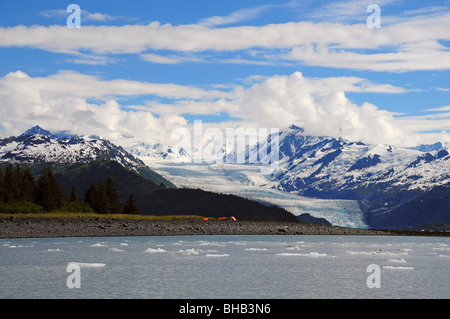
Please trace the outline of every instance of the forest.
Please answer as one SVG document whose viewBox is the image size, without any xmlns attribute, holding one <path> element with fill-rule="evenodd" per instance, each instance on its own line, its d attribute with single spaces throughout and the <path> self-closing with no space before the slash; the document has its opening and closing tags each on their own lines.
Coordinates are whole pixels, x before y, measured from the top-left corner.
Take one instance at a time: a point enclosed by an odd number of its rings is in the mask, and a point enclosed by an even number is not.
<svg viewBox="0 0 450 319">
<path fill-rule="evenodd" d="M 233 195 L 210 192 L 198 189 L 178 188 L 167 188 L 163 185 L 159 185 L 125 169 L 121 165 L 114 162 L 107 161 L 67 168 L 61 173 L 59 168 L 44 167 L 37 171 L 32 172 L 29 168 L 11 164 L 4 168 L 0 168 L 0 213 L 24 213 L 57 212 L 87 213 L 92 212 L 100 214 L 132 214 L 161 216 L 174 215 L 194 215 L 215 218 L 226 216 L 233 216 L 240 220 L 272 220 L 298 222 L 298 218 L 291 213 L 279 207 L 265 204 Z"/>
<path fill-rule="evenodd" d="M 92 181 L 85 193 L 83 198 L 78 198 L 75 185 L 72 185 L 72 189 L 68 197 L 60 185 L 50 167 L 44 167 L 36 179 L 28 167 L 24 168 L 19 165 L 10 165 L 3 169 L 0 166 L 0 213 L 29 213 L 59 211 L 60 212 L 92 212 L 104 214 L 120 213 L 131 214 L 139 214 L 139 209 L 132 193 L 126 203 L 121 202 L 112 177 L 110 175 L 104 182 L 101 178 L 97 184 Z"/>
</svg>

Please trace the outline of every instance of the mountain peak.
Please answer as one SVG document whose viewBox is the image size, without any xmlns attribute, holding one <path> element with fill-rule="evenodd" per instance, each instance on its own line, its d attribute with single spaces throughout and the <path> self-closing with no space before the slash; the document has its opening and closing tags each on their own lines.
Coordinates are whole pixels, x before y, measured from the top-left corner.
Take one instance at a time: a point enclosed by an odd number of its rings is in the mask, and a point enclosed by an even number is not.
<svg viewBox="0 0 450 319">
<path fill-rule="evenodd" d="M 20 137 L 27 136 L 31 135 L 40 134 L 48 136 L 53 136 L 51 132 L 46 130 L 42 128 L 38 125 L 35 126 L 29 129 L 24 133 L 20 135 Z"/>
<path fill-rule="evenodd" d="M 289 129 L 299 131 L 300 133 L 304 133 L 304 129 L 300 127 L 293 124 L 290 126 L 289 125 Z"/>
</svg>

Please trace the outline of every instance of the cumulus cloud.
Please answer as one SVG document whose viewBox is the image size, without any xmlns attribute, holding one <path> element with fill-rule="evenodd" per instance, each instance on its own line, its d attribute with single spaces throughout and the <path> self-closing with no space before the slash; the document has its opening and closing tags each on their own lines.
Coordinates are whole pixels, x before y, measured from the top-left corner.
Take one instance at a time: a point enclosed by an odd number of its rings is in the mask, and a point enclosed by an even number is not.
<svg viewBox="0 0 450 319">
<path fill-rule="evenodd" d="M 364 79 L 354 78 L 338 78 L 312 79 L 304 77 L 299 71 L 289 76 L 275 76 L 240 92 L 237 99 L 234 103 L 240 107 L 231 115 L 238 115 L 250 121 L 256 120 L 262 127 L 278 127 L 283 128 L 293 124 L 303 127 L 308 135 L 324 135 L 340 137 L 355 141 L 362 141 L 374 143 L 392 143 L 397 145 L 411 142 L 407 132 L 397 124 L 393 115 L 389 112 L 378 109 L 375 105 L 368 103 L 359 106 L 352 102 L 346 97 L 345 92 L 356 92 L 377 90 L 390 92 L 401 91 L 401 88 L 385 87 L 367 83 Z"/>
<path fill-rule="evenodd" d="M 373 83 L 362 78 L 352 77 L 306 78 L 299 71 L 287 76 L 273 76 L 264 78 L 248 87 L 238 86 L 226 90 L 204 89 L 174 84 L 167 84 L 122 80 L 104 80 L 98 77 L 70 71 L 63 71 L 47 77 L 32 77 L 21 71 L 8 73 L 0 81 L 0 126 L 4 128 L 2 135 L 16 135 L 37 124 L 54 131 L 68 131 L 78 134 L 98 134 L 122 144 L 140 141 L 159 141 L 170 144 L 170 135 L 176 127 L 188 127 L 188 121 L 183 115 L 225 114 L 242 120 L 212 124 L 222 129 L 235 127 L 274 128 L 282 129 L 294 124 L 303 127 L 307 134 L 341 137 L 356 141 L 397 145 L 416 144 L 420 135 L 410 133 L 418 127 L 417 120 L 425 129 L 430 121 L 420 118 L 399 121 L 393 114 L 367 102 L 358 106 L 347 98 L 346 92 L 359 92 L 402 93 L 404 89 L 390 85 Z M 121 101 L 138 96 L 148 103 L 123 107 Z M 448 130 L 448 118 L 437 119 L 447 124 L 441 127 Z M 160 104 L 159 97 L 170 102 Z"/>
<path fill-rule="evenodd" d="M 8 74 L 0 79 L 0 125 L 3 129 L 3 135 L 16 135 L 37 124 L 53 131 L 68 131 L 73 133 L 89 135 L 93 134 L 100 135 L 113 140 L 119 140 L 124 136 L 133 137 L 142 140 L 166 140 L 175 125 L 186 125 L 187 121 L 183 118 L 175 114 L 156 116 L 146 111 L 130 111 L 124 110 L 120 103 L 122 99 L 135 96 L 148 96 L 172 99 L 200 99 L 205 101 L 226 95 L 227 93 L 215 90 L 207 91 L 197 88 L 172 84 L 163 84 L 121 80 L 112 80 L 106 81 L 94 76 L 81 74 L 76 72 L 63 71 L 47 77 L 37 77 L 33 78 L 21 71 L 16 71 Z"/>
</svg>

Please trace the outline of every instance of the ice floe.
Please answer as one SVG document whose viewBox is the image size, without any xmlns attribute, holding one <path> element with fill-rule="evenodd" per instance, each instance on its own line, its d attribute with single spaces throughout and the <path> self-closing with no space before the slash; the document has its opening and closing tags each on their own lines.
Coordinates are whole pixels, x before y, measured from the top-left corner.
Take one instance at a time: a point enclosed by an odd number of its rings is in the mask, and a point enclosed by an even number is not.
<svg viewBox="0 0 450 319">
<path fill-rule="evenodd" d="M 229 257 L 229 254 L 206 254 L 206 257 Z"/>
<path fill-rule="evenodd" d="M 383 269 L 387 269 L 402 270 L 413 270 L 414 268 L 414 267 L 398 266 L 383 266 Z"/>
<path fill-rule="evenodd" d="M 153 249 L 155 248 L 148 248 L 144 251 L 147 253 L 161 253 L 168 252 L 164 249 L 160 248 Z"/>
<path fill-rule="evenodd" d="M 98 243 L 90 245 L 90 247 L 107 247 L 108 245 L 100 243 Z"/>
<path fill-rule="evenodd" d="M 174 252 L 174 254 L 183 255 L 197 255 L 201 253 L 202 251 L 203 250 L 193 248 L 189 248 L 191 249 L 179 250 L 176 252 Z"/>
<path fill-rule="evenodd" d="M 309 253 L 304 254 L 300 253 L 279 253 L 275 255 L 282 256 L 298 256 L 314 258 L 325 257 L 329 257 L 333 258 L 337 256 L 332 256 L 325 253 L 311 252 Z"/>
<path fill-rule="evenodd" d="M 388 262 L 395 263 L 404 263 L 406 262 L 402 257 L 399 261 L 399 259 L 389 259 Z"/>
<path fill-rule="evenodd" d="M 77 265 L 81 268 L 96 268 L 103 267 L 107 264 L 101 263 L 92 263 L 74 262 L 70 262 L 66 265 L 68 266 L 73 265 Z"/>
</svg>

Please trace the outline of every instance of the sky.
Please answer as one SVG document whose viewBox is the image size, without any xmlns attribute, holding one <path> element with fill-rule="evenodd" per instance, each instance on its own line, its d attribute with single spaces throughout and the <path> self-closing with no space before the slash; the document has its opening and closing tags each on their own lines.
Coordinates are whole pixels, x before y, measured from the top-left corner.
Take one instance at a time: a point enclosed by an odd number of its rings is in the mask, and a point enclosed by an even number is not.
<svg viewBox="0 0 450 319">
<path fill-rule="evenodd" d="M 0 0 L 0 137 L 18 135 L 36 124 L 53 132 L 63 131 L 83 135 L 99 135 L 123 146 L 159 141 L 173 146 L 172 132 L 181 127 L 192 128 L 194 120 L 202 120 L 204 127 L 231 128 L 286 128 L 293 124 L 304 128 L 305 134 L 341 137 L 349 140 L 403 146 L 441 142 L 450 144 L 450 1 L 382 0 L 305 1 L 297 0 L 265 1 L 167 0 L 64 1 L 56 0 Z M 79 27 L 74 27 L 76 11 L 67 10 L 70 4 L 76 4 L 80 9 Z"/>
</svg>

